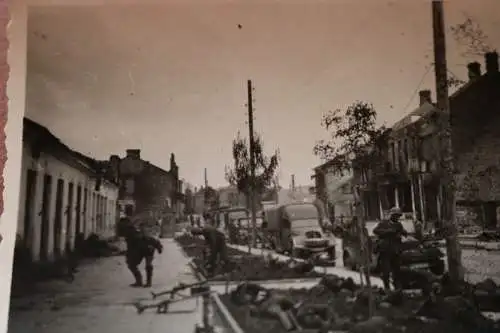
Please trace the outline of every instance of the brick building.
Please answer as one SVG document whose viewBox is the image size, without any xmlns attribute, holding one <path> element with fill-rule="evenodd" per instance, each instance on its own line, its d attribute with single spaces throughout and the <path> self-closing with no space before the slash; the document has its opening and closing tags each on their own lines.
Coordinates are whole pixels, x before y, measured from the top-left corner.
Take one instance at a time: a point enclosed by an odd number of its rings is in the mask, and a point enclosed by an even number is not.
<svg viewBox="0 0 500 333">
<path fill-rule="evenodd" d="M 140 149 L 127 149 L 125 158 L 121 158 L 116 155 L 112 155 L 109 160 L 110 169 L 117 170 L 119 175 L 120 185 L 119 201 L 120 209 L 120 213 L 129 215 L 144 214 L 157 217 L 168 215 L 180 216 L 181 212 L 180 203 L 184 201 L 184 196 L 181 192 L 182 188 L 179 178 L 179 169 L 176 163 L 174 154 L 171 154 L 170 161 L 170 170 L 167 171 L 141 158 Z"/>
<path fill-rule="evenodd" d="M 481 65 L 476 62 L 467 65 L 469 81 L 450 96 L 451 127 L 454 158 L 456 166 L 457 217 L 461 227 L 465 228 L 469 225 L 478 225 L 484 227 L 497 227 L 497 211 L 500 201 L 500 131 L 500 74 L 498 68 L 498 55 L 495 51 L 485 54 L 486 71 L 481 74 Z M 380 218 L 385 210 L 393 206 L 398 206 L 404 211 L 426 222 L 439 222 L 441 218 L 441 204 L 444 195 L 441 180 L 440 156 L 443 147 L 440 143 L 441 128 L 439 124 L 449 117 L 436 108 L 429 90 L 420 91 L 420 102 L 418 107 L 391 128 L 381 159 L 373 162 L 371 168 L 365 173 L 355 172 L 355 182 L 363 185 L 365 214 L 368 219 Z"/>
</svg>

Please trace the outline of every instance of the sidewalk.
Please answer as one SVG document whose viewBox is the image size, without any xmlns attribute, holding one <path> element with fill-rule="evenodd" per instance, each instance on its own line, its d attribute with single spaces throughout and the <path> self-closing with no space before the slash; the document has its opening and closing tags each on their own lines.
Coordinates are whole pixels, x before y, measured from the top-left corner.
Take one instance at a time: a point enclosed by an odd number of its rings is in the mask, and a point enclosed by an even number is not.
<svg viewBox="0 0 500 333">
<path fill-rule="evenodd" d="M 32 332 L 43 333 L 63 333 L 104 332 L 108 333 L 167 332 L 178 333 L 193 332 L 195 323 L 201 323 L 201 301 L 196 311 L 191 313 L 173 314 L 156 314 L 154 309 L 138 315 L 132 303 L 138 300 L 151 300 L 150 289 L 128 287 L 133 279 L 126 266 L 124 256 L 101 258 L 95 263 L 82 267 L 74 282 L 70 284 L 62 281 L 51 281 L 43 285 L 43 293 L 12 299 L 11 304 L 8 333 L 28 333 Z M 164 252 L 155 258 L 155 277 L 153 289 L 157 290 L 168 289 L 181 281 L 187 283 L 194 282 L 195 278 L 188 267 L 188 261 L 172 239 L 163 239 Z M 172 311 L 196 309 L 196 300 L 190 300 L 172 305 Z"/>
<path fill-rule="evenodd" d="M 349 270 L 343 267 L 343 264 L 341 260 L 339 260 L 334 267 L 321 267 L 317 266 L 313 268 L 316 272 L 336 275 L 343 278 L 352 278 L 355 283 L 358 284 L 362 283 L 360 273 Z M 278 254 L 271 250 L 251 248 L 251 253 L 257 255 L 266 255 L 270 254 L 279 260 L 284 261 L 290 260 L 289 256 Z M 370 278 L 372 286 L 383 287 L 383 283 L 381 279 L 377 277 L 372 277 Z M 248 246 L 244 246 L 231 244 L 228 244 L 229 247 L 242 251 L 247 252 L 248 250 Z M 341 247 L 341 243 L 337 239 L 337 246 Z M 303 261 L 300 259 L 294 259 L 298 261 Z"/>
</svg>

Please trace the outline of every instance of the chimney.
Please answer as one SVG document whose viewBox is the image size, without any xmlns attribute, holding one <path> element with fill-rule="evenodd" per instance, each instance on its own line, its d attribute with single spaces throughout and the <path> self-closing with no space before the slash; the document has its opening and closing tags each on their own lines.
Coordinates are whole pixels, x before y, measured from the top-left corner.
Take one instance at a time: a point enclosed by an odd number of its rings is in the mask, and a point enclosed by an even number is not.
<svg viewBox="0 0 500 333">
<path fill-rule="evenodd" d="M 127 157 L 131 157 L 135 159 L 140 159 L 140 149 L 127 149 L 126 152 Z"/>
<path fill-rule="evenodd" d="M 423 90 L 419 92 L 420 101 L 419 106 L 421 106 L 425 103 L 429 103 L 432 104 L 431 91 L 429 90 Z"/>
<path fill-rule="evenodd" d="M 495 73 L 499 71 L 499 67 L 498 58 L 499 56 L 497 52 L 489 52 L 485 54 L 486 72 L 487 73 Z"/>
<path fill-rule="evenodd" d="M 481 67 L 480 63 L 476 62 L 472 62 L 467 65 L 468 70 L 468 74 L 469 80 L 472 80 L 481 76 Z"/>
</svg>

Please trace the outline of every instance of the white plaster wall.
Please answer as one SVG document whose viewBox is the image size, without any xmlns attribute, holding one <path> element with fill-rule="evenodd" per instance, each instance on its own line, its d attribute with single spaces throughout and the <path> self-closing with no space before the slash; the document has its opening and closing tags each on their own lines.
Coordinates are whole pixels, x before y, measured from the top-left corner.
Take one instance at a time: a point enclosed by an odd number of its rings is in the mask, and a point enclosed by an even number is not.
<svg viewBox="0 0 500 333">
<path fill-rule="evenodd" d="M 39 216 L 43 199 L 43 177 L 46 173 L 52 176 L 53 188 L 49 217 L 50 223 L 48 239 L 48 259 L 52 258 L 54 245 L 53 229 L 55 220 L 56 187 L 58 178 L 64 180 L 63 208 L 63 226 L 60 241 L 59 248 L 64 250 L 66 241 L 69 240 L 71 247 L 74 249 L 76 221 L 76 214 L 80 214 L 80 231 L 85 224 L 86 235 L 94 232 L 103 236 L 108 236 L 114 225 L 112 212 L 111 203 L 116 205 L 118 193 L 118 187 L 112 183 L 104 182 L 99 192 L 95 192 L 95 181 L 87 174 L 47 154 L 42 154 L 38 160 L 33 159 L 29 147 L 24 146 L 23 151 L 21 185 L 20 190 L 18 222 L 18 234 L 23 235 L 25 214 L 26 186 L 26 176 L 29 169 L 38 171 L 38 187 L 35 201 L 32 206 L 32 227 L 30 241 L 33 259 L 37 260 L 40 256 L 41 228 L 41 216 Z M 99 210 L 94 210 L 92 215 L 84 214 L 83 210 L 84 188 L 90 193 L 101 196 Z M 105 221 L 103 230 L 96 230 L 96 224 L 91 222 L 96 219 L 98 213 Z M 80 210 L 77 212 L 77 190 L 79 185 L 82 189 L 82 199 Z M 73 183 L 73 201 L 71 206 L 68 205 L 68 195 L 69 183 Z M 66 226 L 66 220 L 71 209 L 71 221 L 67 230 Z M 105 215 L 104 204 L 108 204 Z"/>
</svg>

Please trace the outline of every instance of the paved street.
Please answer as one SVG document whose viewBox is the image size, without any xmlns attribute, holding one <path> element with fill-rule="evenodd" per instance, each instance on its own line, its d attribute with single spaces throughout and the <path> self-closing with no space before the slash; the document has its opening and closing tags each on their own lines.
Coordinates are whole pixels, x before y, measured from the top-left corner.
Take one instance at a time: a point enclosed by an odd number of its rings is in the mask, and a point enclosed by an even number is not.
<svg viewBox="0 0 500 333">
<path fill-rule="evenodd" d="M 120 256 L 100 259 L 95 263 L 82 267 L 74 283 L 70 284 L 63 282 L 50 282 L 46 284 L 43 294 L 15 299 L 12 302 L 8 333 L 46 332 L 59 333 L 104 332 L 108 333 L 167 332 L 178 333 L 193 332 L 195 323 L 201 322 L 201 301 L 197 311 L 190 313 L 164 315 L 156 314 L 154 310 L 138 315 L 131 302 L 142 299 L 150 299 L 149 290 L 132 288 L 128 286 L 132 281 L 132 277 L 124 262 L 124 258 Z M 153 287 L 158 290 L 167 289 L 180 281 L 188 283 L 195 280 L 187 266 L 188 260 L 182 254 L 173 240 L 163 240 L 164 248 L 164 253 L 156 258 L 156 280 Z M 172 310 L 188 310 L 196 308 L 196 300 L 190 300 L 172 305 Z"/>
</svg>

